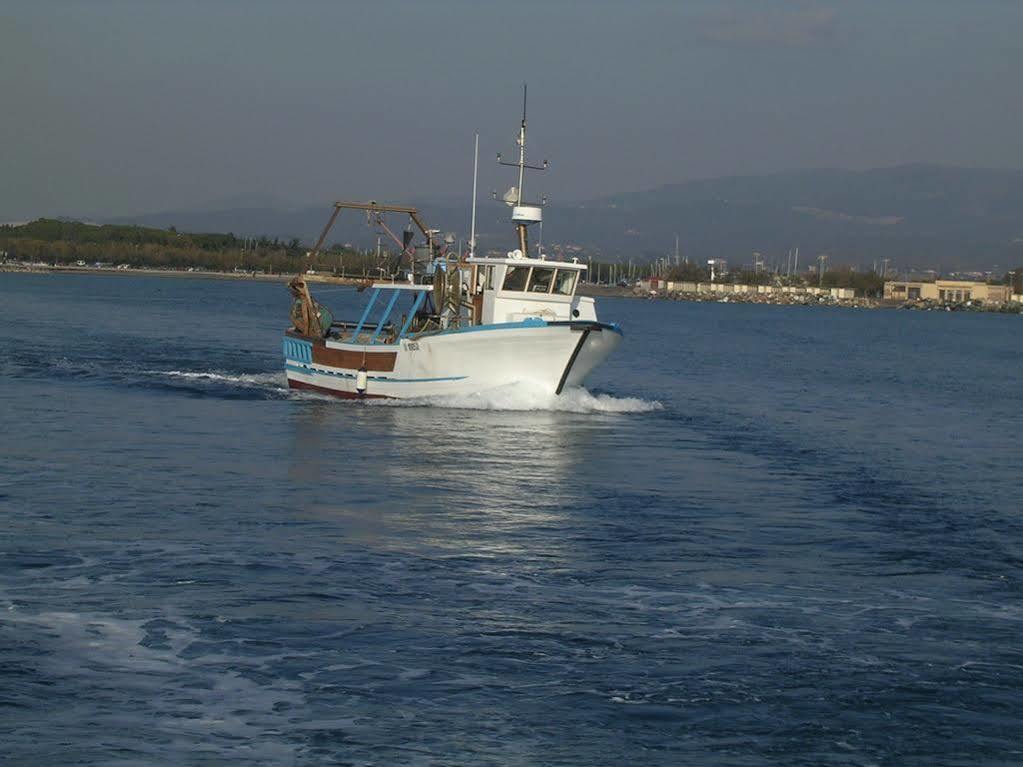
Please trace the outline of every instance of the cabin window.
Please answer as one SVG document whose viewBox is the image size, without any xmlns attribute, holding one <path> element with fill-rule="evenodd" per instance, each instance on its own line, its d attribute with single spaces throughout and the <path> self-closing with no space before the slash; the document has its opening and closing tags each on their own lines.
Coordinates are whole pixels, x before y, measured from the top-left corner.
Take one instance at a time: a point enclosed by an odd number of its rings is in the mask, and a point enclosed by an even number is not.
<svg viewBox="0 0 1023 767">
<path fill-rule="evenodd" d="M 533 268 L 529 292 L 544 293 L 549 293 L 554 274 L 554 269 L 544 268 Z"/>
<path fill-rule="evenodd" d="M 570 270 L 558 269 L 554 279 L 554 293 L 564 295 L 572 295 L 574 291 L 576 276 L 576 270 Z"/>
<path fill-rule="evenodd" d="M 503 289 L 511 291 L 525 291 L 529 275 L 529 267 L 513 267 L 509 267 L 504 280 Z"/>
<path fill-rule="evenodd" d="M 492 266 L 486 266 L 484 272 L 484 280 L 483 285 L 485 290 L 494 290 L 494 276 L 495 268 Z"/>
</svg>

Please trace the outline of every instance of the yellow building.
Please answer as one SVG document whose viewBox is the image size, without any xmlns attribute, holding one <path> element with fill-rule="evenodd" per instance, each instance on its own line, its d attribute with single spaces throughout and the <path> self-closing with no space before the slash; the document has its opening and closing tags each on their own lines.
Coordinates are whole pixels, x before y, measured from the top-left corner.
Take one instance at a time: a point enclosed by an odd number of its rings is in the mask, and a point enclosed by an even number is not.
<svg viewBox="0 0 1023 767">
<path fill-rule="evenodd" d="M 918 282 L 896 281 L 886 282 L 884 288 L 884 298 L 888 300 L 902 301 L 917 300 L 931 300 L 952 303 L 960 303 L 972 300 L 978 300 L 988 303 L 1001 303 L 1011 300 L 1011 289 L 1007 285 L 993 285 L 981 282 L 946 280 L 938 280 L 934 282 Z"/>
</svg>

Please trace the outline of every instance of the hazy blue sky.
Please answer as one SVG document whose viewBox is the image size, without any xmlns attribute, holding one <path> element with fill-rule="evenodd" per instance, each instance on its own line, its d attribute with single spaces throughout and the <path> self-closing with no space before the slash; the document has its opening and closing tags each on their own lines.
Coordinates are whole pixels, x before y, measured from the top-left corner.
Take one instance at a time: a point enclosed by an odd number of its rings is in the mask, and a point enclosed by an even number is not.
<svg viewBox="0 0 1023 767">
<path fill-rule="evenodd" d="M 482 187 L 505 189 L 510 178 L 493 167 L 495 151 L 513 152 L 523 81 L 529 81 L 531 155 L 551 158 L 552 170 L 532 187 L 565 201 L 701 177 L 820 166 L 859 168 L 918 161 L 1023 168 L 1023 98 L 1023 1 L 782 2 L 723 0 L 667 3 L 473 2 L 184 2 L 3 0 L 0 9 L 0 221 L 45 214 L 108 215 L 192 207 L 230 198 L 269 197 L 297 205 L 340 198 L 405 199 L 469 195 L 472 132 L 481 131 Z"/>
</svg>

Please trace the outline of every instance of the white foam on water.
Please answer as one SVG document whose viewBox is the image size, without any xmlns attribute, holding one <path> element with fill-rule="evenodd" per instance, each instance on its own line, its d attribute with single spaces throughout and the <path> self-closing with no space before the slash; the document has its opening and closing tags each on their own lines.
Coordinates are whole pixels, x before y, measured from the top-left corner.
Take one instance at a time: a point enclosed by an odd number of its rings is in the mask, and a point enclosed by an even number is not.
<svg viewBox="0 0 1023 767">
<path fill-rule="evenodd" d="M 589 414 L 625 414 L 644 413 L 663 409 L 661 402 L 632 397 L 618 397 L 607 394 L 594 394 L 582 387 L 571 387 L 557 395 L 547 388 L 532 382 L 521 382 L 470 394 L 430 396 L 399 400 L 387 399 L 383 400 L 371 399 L 359 404 L 389 407 L 430 407 L 487 411 L 541 411 Z M 297 398 L 336 399 L 316 392 L 289 392 L 286 373 L 278 372 L 246 374 L 234 374 L 218 370 L 143 370 L 143 374 L 187 381 L 208 382 L 250 388 L 269 388 L 288 392 Z"/>
<path fill-rule="evenodd" d="M 167 377 L 174 379 L 198 381 L 205 381 L 254 388 L 262 388 L 269 387 L 287 389 L 287 381 L 286 374 L 282 372 L 243 374 L 233 374 L 217 370 L 201 371 L 161 370 L 143 370 L 142 374 Z"/>
<path fill-rule="evenodd" d="M 244 672 L 254 670 L 265 674 L 284 656 L 278 652 L 260 656 L 224 655 L 217 646 L 193 658 L 184 652 L 203 637 L 195 627 L 166 615 L 154 632 L 165 640 L 162 647 L 146 646 L 148 620 L 71 612 L 24 612 L 11 602 L 4 614 L 5 623 L 43 652 L 33 663 L 48 678 L 79 689 L 83 696 L 96 695 L 104 698 L 105 713 L 94 714 L 113 728 L 109 736 L 114 742 L 126 742 L 132 747 L 145 748 L 126 736 L 122 725 L 138 716 L 172 737 L 171 753 L 190 753 L 198 737 L 204 739 L 205 748 L 214 754 L 225 755 L 216 739 L 222 738 L 231 743 L 227 747 L 233 755 L 240 741 L 245 741 L 252 757 L 248 763 L 294 763 L 295 747 L 273 736 L 281 720 L 276 706 L 304 707 L 306 703 L 300 683 L 276 677 L 256 682 Z M 262 753 L 266 760 L 254 758 Z M 0 603 L 6 600 L 0 591 Z"/>
<path fill-rule="evenodd" d="M 661 402 L 631 397 L 617 397 L 606 394 L 594 394 L 581 387 L 568 388 L 558 395 L 546 388 L 533 383 L 516 383 L 470 394 L 458 395 L 445 395 L 397 400 L 368 400 L 367 404 L 395 407 L 435 407 L 489 411 L 549 411 L 553 412 L 622 414 L 643 413 L 663 409 Z"/>
</svg>

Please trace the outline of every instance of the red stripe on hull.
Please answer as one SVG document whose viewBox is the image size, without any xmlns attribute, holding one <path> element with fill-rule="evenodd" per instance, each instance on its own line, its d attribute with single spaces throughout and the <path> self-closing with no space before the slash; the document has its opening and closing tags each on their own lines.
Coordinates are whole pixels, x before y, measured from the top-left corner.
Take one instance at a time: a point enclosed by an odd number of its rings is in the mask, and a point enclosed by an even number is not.
<svg viewBox="0 0 1023 767">
<path fill-rule="evenodd" d="M 383 399 L 390 398 L 383 395 L 365 394 L 361 395 L 354 393 L 324 387 L 288 378 L 289 388 L 299 390 L 309 390 L 345 399 Z"/>
</svg>

